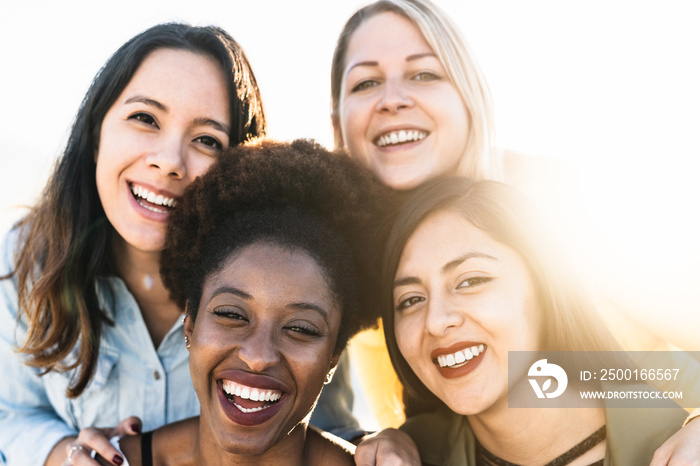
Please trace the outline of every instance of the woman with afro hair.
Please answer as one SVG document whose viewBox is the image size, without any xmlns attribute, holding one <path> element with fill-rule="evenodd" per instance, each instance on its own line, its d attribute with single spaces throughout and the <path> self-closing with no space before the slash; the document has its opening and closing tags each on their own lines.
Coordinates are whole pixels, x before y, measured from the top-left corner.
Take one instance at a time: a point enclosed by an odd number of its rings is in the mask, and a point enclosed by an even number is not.
<svg viewBox="0 0 700 466">
<path fill-rule="evenodd" d="M 366 169 L 342 153 L 332 153 L 309 141 L 300 140 L 289 143 L 264 141 L 232 148 L 203 176 L 191 184 L 169 222 L 161 273 L 174 301 L 184 307 L 185 344 L 190 353 L 190 373 L 201 406 L 200 417 L 172 424 L 137 437 L 123 437 L 119 445 L 131 465 L 162 464 L 176 459 L 184 464 L 238 464 L 242 459 L 260 464 L 352 464 L 352 446 L 308 426 L 308 419 L 324 384 L 329 382 L 341 353 L 351 335 L 375 322 L 379 313 L 375 304 L 378 279 L 376 259 L 384 248 L 382 224 L 394 209 L 394 195 Z"/>
</svg>

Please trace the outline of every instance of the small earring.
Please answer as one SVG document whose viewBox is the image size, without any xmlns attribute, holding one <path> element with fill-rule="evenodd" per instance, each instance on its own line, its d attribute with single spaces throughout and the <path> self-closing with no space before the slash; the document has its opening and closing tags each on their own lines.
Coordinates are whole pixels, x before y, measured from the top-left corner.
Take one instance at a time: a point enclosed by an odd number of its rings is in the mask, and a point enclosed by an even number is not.
<svg viewBox="0 0 700 466">
<path fill-rule="evenodd" d="M 189 337 L 187 336 L 185 336 L 184 339 L 186 346 L 187 350 L 188 349 L 190 348 L 190 344 Z"/>
<path fill-rule="evenodd" d="M 324 384 L 327 385 L 331 382 L 336 369 L 334 366 L 327 374 L 326 373 Z"/>
</svg>

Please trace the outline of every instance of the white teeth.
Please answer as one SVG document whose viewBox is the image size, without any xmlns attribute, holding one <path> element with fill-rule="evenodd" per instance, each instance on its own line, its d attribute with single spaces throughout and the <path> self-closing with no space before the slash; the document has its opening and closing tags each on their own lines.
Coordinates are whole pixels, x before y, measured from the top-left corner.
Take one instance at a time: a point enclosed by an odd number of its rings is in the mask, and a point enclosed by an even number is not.
<svg viewBox="0 0 700 466">
<path fill-rule="evenodd" d="M 131 189 L 132 193 L 137 197 L 145 200 L 150 203 L 170 207 L 176 207 L 177 201 L 173 198 L 169 198 L 162 195 L 151 192 L 139 185 L 132 184 Z M 151 210 L 161 212 L 163 211 L 151 208 Z"/>
<path fill-rule="evenodd" d="M 262 411 L 262 410 L 267 408 L 270 406 L 263 406 L 255 408 L 245 408 L 241 406 L 236 403 L 233 403 L 239 410 L 245 413 L 250 413 Z"/>
<path fill-rule="evenodd" d="M 485 345 L 481 344 L 480 345 L 471 347 L 465 349 L 451 354 L 438 356 L 437 360 L 439 367 L 459 367 L 467 363 L 472 359 L 485 351 Z"/>
<path fill-rule="evenodd" d="M 383 135 L 377 139 L 377 146 L 384 147 L 391 144 L 396 144 L 421 140 L 427 137 L 428 133 L 416 130 L 399 130 Z"/>
<path fill-rule="evenodd" d="M 249 399 L 253 401 L 276 401 L 281 398 L 282 392 L 274 390 L 264 390 L 246 386 L 244 385 L 238 384 L 229 380 L 223 380 L 222 387 L 224 392 L 229 395 L 234 395 L 244 399 Z"/>
</svg>

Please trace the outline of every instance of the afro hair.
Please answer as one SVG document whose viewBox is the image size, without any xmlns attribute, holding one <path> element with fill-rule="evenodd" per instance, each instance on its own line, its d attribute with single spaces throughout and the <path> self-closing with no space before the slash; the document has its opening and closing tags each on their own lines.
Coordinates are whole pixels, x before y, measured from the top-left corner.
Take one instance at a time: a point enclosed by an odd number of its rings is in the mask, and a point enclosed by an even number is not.
<svg viewBox="0 0 700 466">
<path fill-rule="evenodd" d="M 290 143 L 259 140 L 252 143 L 232 147 L 223 154 L 208 172 L 190 185 L 169 219 L 165 248 L 161 261 L 161 273 L 173 300 L 195 317 L 205 279 L 219 268 L 232 253 L 258 241 L 269 241 L 285 247 L 298 248 L 312 256 L 324 270 L 329 286 L 338 298 L 343 311 L 336 349 L 343 349 L 349 338 L 361 329 L 374 325 L 379 315 L 379 259 L 383 252 L 389 216 L 395 211 L 396 195 L 373 176 L 371 172 L 341 152 L 330 152 L 310 140 L 297 140 Z"/>
</svg>

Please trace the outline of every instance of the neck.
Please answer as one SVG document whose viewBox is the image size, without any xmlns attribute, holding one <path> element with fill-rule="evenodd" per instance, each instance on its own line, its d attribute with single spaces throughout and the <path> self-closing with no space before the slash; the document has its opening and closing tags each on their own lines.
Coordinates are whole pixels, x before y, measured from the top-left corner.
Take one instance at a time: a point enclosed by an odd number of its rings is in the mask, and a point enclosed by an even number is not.
<svg viewBox="0 0 700 466">
<path fill-rule="evenodd" d="M 297 466 L 308 465 L 307 446 L 309 438 L 307 434 L 307 425 L 303 423 L 298 424 L 289 434 L 284 436 L 275 444 L 265 451 L 260 453 L 243 454 L 226 451 L 214 441 L 214 436 L 203 420 L 199 425 L 196 444 L 190 465 L 205 466 L 244 465 Z"/>
<path fill-rule="evenodd" d="M 160 252 L 148 252 L 139 250 L 131 246 L 117 234 L 114 234 L 112 252 L 117 272 L 135 298 L 139 306 L 153 343 L 157 347 L 174 323 L 182 314 L 182 310 L 170 299 L 169 294 L 162 281 L 160 274 Z"/>
<path fill-rule="evenodd" d="M 545 464 L 563 454 L 589 436 L 605 423 L 605 413 L 600 404 L 596 407 L 564 408 L 564 401 L 558 403 L 560 407 L 544 408 L 507 408 L 507 400 L 498 406 L 494 406 L 483 413 L 468 416 L 469 423 L 476 437 L 483 447 L 493 454 L 509 462 L 524 465 Z M 604 457 L 605 442 L 602 442 L 586 454 L 581 456 L 582 464 L 588 464 Z"/>
</svg>

